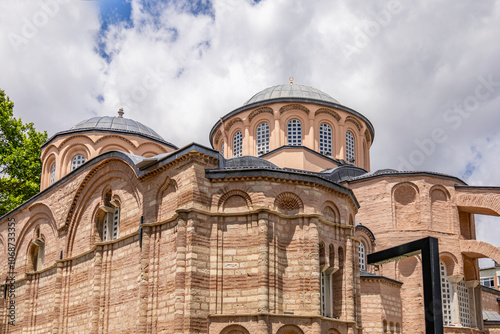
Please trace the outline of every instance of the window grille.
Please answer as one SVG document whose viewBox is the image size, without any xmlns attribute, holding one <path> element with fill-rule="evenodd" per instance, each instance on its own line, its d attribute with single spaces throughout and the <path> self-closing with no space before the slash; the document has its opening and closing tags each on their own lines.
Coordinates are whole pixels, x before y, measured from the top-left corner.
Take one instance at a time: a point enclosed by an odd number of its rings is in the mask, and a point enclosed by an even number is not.
<svg viewBox="0 0 500 334">
<path fill-rule="evenodd" d="M 106 214 L 103 223 L 103 241 L 108 241 L 109 221 L 108 222 L 109 214 Z"/>
<path fill-rule="evenodd" d="M 457 284 L 457 288 L 459 304 L 459 309 L 460 323 L 465 327 L 470 327 L 471 325 L 470 313 L 469 302 L 469 293 L 464 280 L 462 280 Z"/>
<path fill-rule="evenodd" d="M 289 145 L 298 146 L 302 145 L 302 130 L 301 123 L 298 119 L 293 119 L 288 122 L 287 129 L 287 144 Z"/>
<path fill-rule="evenodd" d="M 264 122 L 260 124 L 259 124 L 257 128 L 256 134 L 257 146 L 257 154 L 260 155 L 264 154 L 269 152 L 270 132 L 270 128 L 268 123 Z"/>
<path fill-rule="evenodd" d="M 119 236 L 120 211 L 120 207 L 115 207 L 113 212 L 107 212 L 104 218 L 103 225 L 103 241 L 107 241 L 116 240 Z"/>
<path fill-rule="evenodd" d="M 224 158 L 224 142 L 222 142 L 221 147 L 221 154 Z"/>
<path fill-rule="evenodd" d="M 326 317 L 327 315 L 327 307 L 326 302 L 327 298 L 326 293 L 326 283 L 325 274 L 323 271 L 321 274 L 321 298 L 322 312 L 322 316 Z"/>
<path fill-rule="evenodd" d="M 243 132 L 240 131 L 236 132 L 233 138 L 233 157 L 238 157 L 242 156 L 242 133 Z"/>
<path fill-rule="evenodd" d="M 50 174 L 50 185 L 52 185 L 55 181 L 56 164 L 54 164 L 56 163 L 52 164 Z"/>
<path fill-rule="evenodd" d="M 365 252 L 365 247 L 363 243 L 361 241 L 359 244 L 359 260 L 360 270 L 366 270 Z"/>
<path fill-rule="evenodd" d="M 79 154 L 80 155 L 76 155 L 72 160 L 71 171 L 75 170 L 77 168 L 84 163 L 85 163 L 85 157 L 83 155 Z"/>
<path fill-rule="evenodd" d="M 352 163 L 356 162 L 355 161 L 355 147 L 354 136 L 351 131 L 347 131 L 346 136 L 346 156 L 347 162 Z"/>
<path fill-rule="evenodd" d="M 320 154 L 322 154 L 328 156 L 332 156 L 332 130 L 329 124 L 323 122 L 320 126 L 319 130 L 319 134 Z"/>
<path fill-rule="evenodd" d="M 452 306 L 451 299 L 452 293 L 450 284 L 447 278 L 447 274 L 446 267 L 443 261 L 440 261 L 440 265 L 441 287 L 442 300 L 443 318 L 443 324 L 446 326 L 450 326 L 452 323 L 451 304 Z"/>
<path fill-rule="evenodd" d="M 120 211 L 119 207 L 115 207 L 115 209 L 113 215 L 113 223 L 112 240 L 113 240 L 117 239 L 119 236 L 119 225 L 120 215 Z"/>
</svg>

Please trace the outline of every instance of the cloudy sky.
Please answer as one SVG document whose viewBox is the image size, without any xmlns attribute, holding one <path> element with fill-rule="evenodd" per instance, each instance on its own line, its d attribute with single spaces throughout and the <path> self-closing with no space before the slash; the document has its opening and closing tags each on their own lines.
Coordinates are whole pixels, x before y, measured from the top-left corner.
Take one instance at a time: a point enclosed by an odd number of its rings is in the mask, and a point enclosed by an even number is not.
<svg viewBox="0 0 500 334">
<path fill-rule="evenodd" d="M 323 0 L 215 0 L 211 1 L 155 0 L 1 0 L 0 6 L 0 86 L 15 103 L 15 115 L 52 135 L 94 115 L 115 115 L 120 106 L 124 107 L 125 115 L 152 127 L 167 140 L 180 147 L 193 142 L 208 145 L 208 132 L 219 117 L 238 107 L 258 91 L 273 85 L 286 83 L 291 75 L 296 83 L 316 87 L 368 117 L 373 123 L 376 133 L 371 152 L 373 169 L 387 168 L 437 171 L 457 176 L 474 185 L 500 185 L 500 5 L 493 1 L 425 1 L 417 3 L 377 1 L 363 2 Z M 500 230 L 500 221 L 480 218 L 479 237 L 500 246 L 500 237 L 493 238 L 483 231 Z"/>
</svg>

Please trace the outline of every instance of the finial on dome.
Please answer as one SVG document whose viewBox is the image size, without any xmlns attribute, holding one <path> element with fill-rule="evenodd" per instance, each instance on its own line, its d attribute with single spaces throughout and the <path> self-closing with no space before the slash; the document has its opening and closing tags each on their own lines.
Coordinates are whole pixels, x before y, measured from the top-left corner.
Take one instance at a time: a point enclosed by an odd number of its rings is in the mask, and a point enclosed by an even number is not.
<svg viewBox="0 0 500 334">
<path fill-rule="evenodd" d="M 293 80 L 295 79 L 291 76 L 289 77 L 290 85 L 293 85 Z"/>
<path fill-rule="evenodd" d="M 124 112 L 122 107 L 120 107 L 118 111 L 119 118 L 123 118 L 123 116 Z"/>
</svg>

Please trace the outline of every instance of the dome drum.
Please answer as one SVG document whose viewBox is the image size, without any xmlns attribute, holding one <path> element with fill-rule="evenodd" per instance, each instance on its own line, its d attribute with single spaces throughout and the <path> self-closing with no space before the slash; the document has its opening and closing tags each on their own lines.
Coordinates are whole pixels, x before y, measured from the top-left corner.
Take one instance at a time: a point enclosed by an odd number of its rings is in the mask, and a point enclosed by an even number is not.
<svg viewBox="0 0 500 334">
<path fill-rule="evenodd" d="M 289 152 L 281 157 L 276 157 L 276 150 L 285 146 L 294 146 L 306 148 L 326 158 L 336 160 L 343 160 L 353 165 L 370 170 L 369 149 L 374 139 L 374 130 L 372 124 L 361 114 L 344 106 L 327 94 L 310 87 L 299 85 L 281 85 L 268 88 L 256 94 L 241 106 L 220 119 L 211 130 L 210 137 L 211 145 L 227 158 L 243 155 L 270 157 L 269 152 L 274 152 L 272 162 L 282 167 L 301 169 L 305 167 L 293 163 L 304 160 L 302 156 L 294 158 L 290 156 Z M 311 166 L 313 170 L 317 171 L 338 166 L 339 165 L 324 161 L 315 166 Z M 320 161 L 316 157 L 312 160 Z"/>
</svg>

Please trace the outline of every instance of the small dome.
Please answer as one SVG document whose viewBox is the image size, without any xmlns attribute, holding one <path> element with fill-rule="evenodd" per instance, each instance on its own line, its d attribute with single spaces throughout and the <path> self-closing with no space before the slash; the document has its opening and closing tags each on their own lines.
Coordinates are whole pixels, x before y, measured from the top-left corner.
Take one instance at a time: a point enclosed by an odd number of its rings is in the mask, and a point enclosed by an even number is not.
<svg viewBox="0 0 500 334">
<path fill-rule="evenodd" d="M 55 134 L 47 140 L 47 142 L 42 145 L 42 148 L 48 145 L 55 138 L 62 135 L 66 135 L 75 133 L 90 132 L 96 131 L 97 132 L 110 132 L 126 134 L 137 136 L 152 140 L 175 149 L 178 149 L 178 147 L 164 140 L 159 134 L 149 127 L 137 121 L 123 117 L 123 108 L 118 111 L 118 116 L 114 117 L 110 116 L 94 117 L 80 122 L 67 130 L 61 131 Z"/>
<path fill-rule="evenodd" d="M 301 99 L 318 100 L 338 104 L 340 103 L 329 95 L 317 89 L 312 87 L 294 84 L 284 84 L 267 88 L 259 92 L 252 97 L 246 102 L 245 101 L 244 106 L 263 101 L 271 100 L 276 99 L 282 99 L 293 98 Z"/>
<path fill-rule="evenodd" d="M 163 138 L 152 129 L 146 126 L 139 122 L 129 119 L 121 117 L 115 117 L 106 116 L 102 117 L 94 117 L 90 119 L 82 121 L 75 125 L 69 130 L 80 130 L 84 129 L 88 130 L 97 129 L 108 130 L 122 132 L 126 132 L 135 133 L 155 138 L 159 140 L 163 141 Z"/>
</svg>

